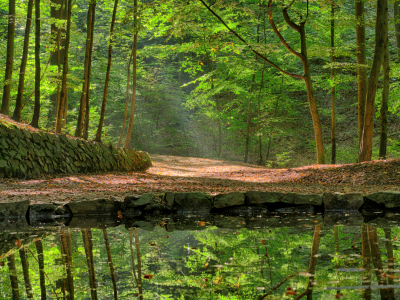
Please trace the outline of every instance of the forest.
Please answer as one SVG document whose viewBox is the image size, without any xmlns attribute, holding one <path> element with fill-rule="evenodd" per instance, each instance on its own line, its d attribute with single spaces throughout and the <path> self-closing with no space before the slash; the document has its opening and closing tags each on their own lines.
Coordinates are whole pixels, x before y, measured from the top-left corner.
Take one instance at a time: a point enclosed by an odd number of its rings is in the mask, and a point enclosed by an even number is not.
<svg viewBox="0 0 400 300">
<path fill-rule="evenodd" d="M 0 38 L 1 116 L 28 123 L 34 127 L 119 147 L 140 149 L 149 153 L 237 160 L 272 167 L 288 167 L 318 163 L 351 163 L 398 157 L 400 153 L 399 129 L 399 104 L 400 40 L 399 1 L 297 0 L 198 1 L 50 0 L 5 1 L 0 0 Z"/>
</svg>

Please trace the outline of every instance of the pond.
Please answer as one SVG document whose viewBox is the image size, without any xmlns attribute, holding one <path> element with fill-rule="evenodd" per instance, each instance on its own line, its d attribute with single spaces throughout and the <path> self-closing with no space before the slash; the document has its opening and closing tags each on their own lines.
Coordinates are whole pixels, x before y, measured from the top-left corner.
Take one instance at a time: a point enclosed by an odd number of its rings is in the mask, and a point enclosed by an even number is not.
<svg viewBox="0 0 400 300">
<path fill-rule="evenodd" d="M 308 299 L 400 299 L 399 266 L 400 227 L 398 214 L 388 214 L 384 217 L 372 218 L 368 223 L 352 222 L 349 218 L 343 221 L 326 222 L 321 214 L 275 214 L 265 220 L 260 216 L 249 217 L 216 215 L 207 217 L 193 216 L 179 220 L 184 226 L 178 227 L 177 219 L 165 217 L 153 227 L 120 225 L 115 224 L 107 226 L 107 222 L 82 219 L 79 226 L 69 225 L 42 224 L 18 225 L 21 220 L 7 221 L 0 239 L 0 299 L 105 299 L 298 299 L 303 296 Z M 215 219 L 224 220 L 231 226 L 215 226 Z"/>
</svg>

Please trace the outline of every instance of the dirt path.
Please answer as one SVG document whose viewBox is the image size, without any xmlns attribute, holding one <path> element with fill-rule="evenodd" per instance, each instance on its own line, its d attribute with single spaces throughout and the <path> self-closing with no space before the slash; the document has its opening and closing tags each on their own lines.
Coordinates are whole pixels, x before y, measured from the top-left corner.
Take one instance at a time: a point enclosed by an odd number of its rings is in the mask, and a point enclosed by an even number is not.
<svg viewBox="0 0 400 300">
<path fill-rule="evenodd" d="M 244 192 L 250 190 L 308 193 L 339 192 L 345 193 L 358 192 L 365 194 L 377 191 L 388 190 L 400 191 L 400 160 L 379 161 L 362 164 L 340 165 L 316 165 L 290 169 L 269 169 L 254 165 L 218 160 L 157 155 L 152 155 L 154 166 L 144 173 L 114 173 L 95 175 L 88 175 L 78 174 L 52 178 L 46 177 L 38 180 L 0 179 L 0 202 L 17 201 L 29 199 L 34 203 L 39 202 L 62 202 L 84 197 L 90 199 L 102 197 L 106 198 L 113 197 L 121 199 L 128 194 L 161 193 L 168 191 L 177 192 L 186 192 L 199 191 L 214 194 L 225 193 L 237 191 Z"/>
</svg>

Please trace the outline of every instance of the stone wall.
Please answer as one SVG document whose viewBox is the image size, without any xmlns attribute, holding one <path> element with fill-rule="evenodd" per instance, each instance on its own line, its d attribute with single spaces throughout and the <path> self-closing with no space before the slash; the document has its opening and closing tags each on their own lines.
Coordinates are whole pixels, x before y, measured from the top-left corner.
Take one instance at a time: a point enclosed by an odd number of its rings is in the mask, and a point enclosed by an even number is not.
<svg viewBox="0 0 400 300">
<path fill-rule="evenodd" d="M 32 132 L 9 125 L 0 124 L 0 178 L 8 178 L 12 177 L 25 178 L 37 178 L 45 174 L 93 173 L 111 171 L 140 171 L 145 170 L 151 166 L 151 160 L 149 156 L 146 152 L 130 150 L 108 146 L 98 143 L 85 141 L 78 139 L 69 138 L 65 135 L 58 135 L 47 133 L 40 131 L 36 132 Z"/>
</svg>

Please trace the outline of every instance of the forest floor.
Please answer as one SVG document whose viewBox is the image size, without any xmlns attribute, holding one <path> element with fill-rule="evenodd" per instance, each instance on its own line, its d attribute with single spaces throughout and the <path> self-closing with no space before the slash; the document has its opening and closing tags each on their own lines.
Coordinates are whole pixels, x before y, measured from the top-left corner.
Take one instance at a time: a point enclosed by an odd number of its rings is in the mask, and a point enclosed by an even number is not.
<svg viewBox="0 0 400 300">
<path fill-rule="evenodd" d="M 89 199 L 114 197 L 121 200 L 127 195 L 148 193 L 181 192 L 203 192 L 212 194 L 227 193 L 236 191 L 243 192 L 251 190 L 305 193 L 315 193 L 334 192 L 351 193 L 355 192 L 366 194 L 378 191 L 400 191 L 400 159 L 375 161 L 358 164 L 336 165 L 316 165 L 287 169 L 269 169 L 264 167 L 236 162 L 192 157 L 184 157 L 157 155 L 151 155 L 154 166 L 145 172 L 116 172 L 104 174 L 77 174 L 61 176 L 47 176 L 37 180 L 15 179 L 0 179 L 0 202 L 5 202 L 29 200 L 33 203 L 58 202 L 68 202 L 80 198 L 85 198 Z"/>
</svg>

